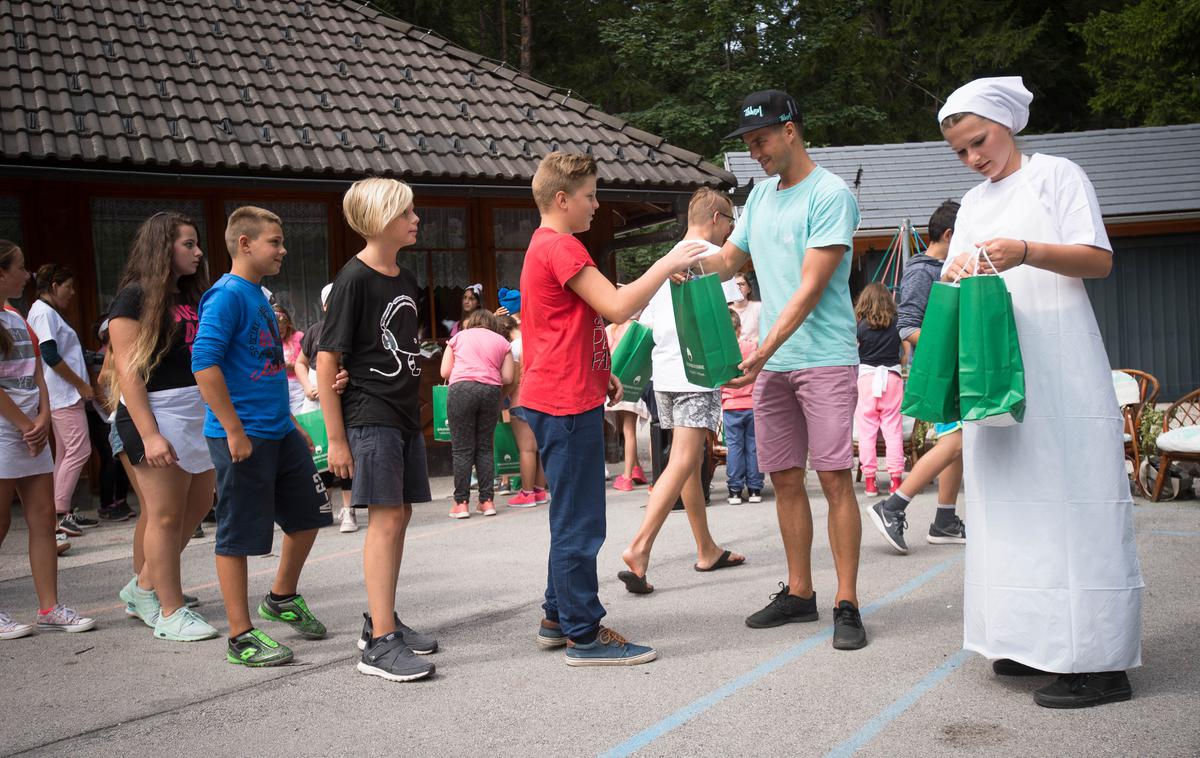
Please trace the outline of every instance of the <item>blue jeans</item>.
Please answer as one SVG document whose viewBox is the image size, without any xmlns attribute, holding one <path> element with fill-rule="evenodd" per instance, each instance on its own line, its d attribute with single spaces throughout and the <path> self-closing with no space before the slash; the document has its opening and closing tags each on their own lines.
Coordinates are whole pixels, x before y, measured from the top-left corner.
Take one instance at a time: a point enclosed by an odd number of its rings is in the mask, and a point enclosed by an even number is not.
<svg viewBox="0 0 1200 758">
<path fill-rule="evenodd" d="M 732 492 L 740 492 L 744 486 L 753 491 L 759 492 L 763 489 L 764 477 L 758 468 L 753 409 L 725 410 L 723 414 L 724 433 L 727 451 L 726 461 L 728 482 L 728 489 Z"/>
<path fill-rule="evenodd" d="M 564 634 L 575 640 L 589 640 L 594 637 L 606 612 L 598 597 L 597 556 L 606 536 L 603 406 L 580 414 L 558 417 L 525 407 L 524 414 L 536 438 L 550 490 L 553 494 L 549 512 L 551 540 L 548 564 L 548 576 L 543 607 L 547 619 L 558 622 Z"/>
</svg>

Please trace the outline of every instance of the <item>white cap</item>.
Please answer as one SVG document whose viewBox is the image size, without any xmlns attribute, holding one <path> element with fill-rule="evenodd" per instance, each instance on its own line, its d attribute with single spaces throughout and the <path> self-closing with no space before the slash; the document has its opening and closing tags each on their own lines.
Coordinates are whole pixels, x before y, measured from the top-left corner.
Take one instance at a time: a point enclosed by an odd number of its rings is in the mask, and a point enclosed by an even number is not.
<svg viewBox="0 0 1200 758">
<path fill-rule="evenodd" d="M 328 283 L 321 289 L 320 296 L 320 300 L 322 308 L 326 307 L 328 299 L 332 289 L 332 283 Z"/>
<path fill-rule="evenodd" d="M 950 95 L 938 113 L 939 125 L 946 117 L 959 113 L 971 113 L 999 123 L 1009 128 L 1014 135 L 1023 130 L 1029 121 L 1029 106 L 1034 96 L 1024 85 L 1021 77 L 994 77 L 974 80 L 960 87 Z"/>
</svg>

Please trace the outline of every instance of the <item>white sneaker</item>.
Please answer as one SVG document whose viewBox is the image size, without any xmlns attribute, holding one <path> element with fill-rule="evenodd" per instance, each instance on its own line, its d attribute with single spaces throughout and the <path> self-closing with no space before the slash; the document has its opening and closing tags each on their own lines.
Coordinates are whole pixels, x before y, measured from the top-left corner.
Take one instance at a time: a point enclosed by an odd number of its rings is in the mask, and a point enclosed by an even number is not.
<svg viewBox="0 0 1200 758">
<path fill-rule="evenodd" d="M 751 503 L 762 503 L 762 498 L 761 493 L 756 491 L 752 490 L 749 493 L 748 501 Z"/>
<path fill-rule="evenodd" d="M 204 620 L 202 616 L 190 608 L 183 606 L 169 616 L 160 615 L 155 625 L 154 636 L 159 639 L 188 642 L 210 639 L 218 636 L 218 631 Z"/>
<path fill-rule="evenodd" d="M 33 626 L 29 624 L 24 624 L 16 621 L 3 612 L 0 612 L 0 639 L 4 640 L 20 638 L 31 634 L 33 630 Z"/>
<path fill-rule="evenodd" d="M 84 632 L 94 628 L 97 623 L 94 619 L 82 616 L 72 609 L 60 603 L 46 613 L 39 613 L 37 619 L 37 629 L 44 631 Z"/>
<path fill-rule="evenodd" d="M 56 547 L 57 555 L 61 556 L 71 549 L 71 544 L 66 533 L 57 530 L 55 534 L 56 542 Z"/>
<path fill-rule="evenodd" d="M 340 518 L 339 532 L 344 533 L 349 533 L 356 532 L 359 528 L 353 508 L 343 507 Z"/>
</svg>

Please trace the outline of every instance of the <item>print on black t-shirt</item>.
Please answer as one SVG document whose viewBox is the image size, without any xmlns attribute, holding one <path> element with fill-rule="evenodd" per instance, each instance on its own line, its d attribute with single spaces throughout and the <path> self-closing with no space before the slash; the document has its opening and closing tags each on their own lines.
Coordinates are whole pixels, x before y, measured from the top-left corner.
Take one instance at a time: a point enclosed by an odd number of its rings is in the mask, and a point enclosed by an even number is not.
<svg viewBox="0 0 1200 758">
<path fill-rule="evenodd" d="M 167 352 L 151 372 L 146 384 L 146 390 L 150 392 L 192 386 L 196 383 L 191 368 L 191 349 L 197 332 L 199 321 L 196 305 L 175 303 L 171 305 L 170 316 L 174 323 Z M 143 291 L 140 285 L 134 284 L 122 289 L 115 297 L 108 311 L 108 318 L 128 318 L 138 322 L 141 316 Z"/>
<path fill-rule="evenodd" d="M 420 371 L 417 299 L 419 292 L 415 276 L 403 267 L 394 278 L 377 272 L 356 257 L 351 259 L 335 278 L 317 348 L 321 351 L 342 353 L 342 361 L 351 378 L 342 398 L 346 427 L 387 426 L 414 432 L 420 429 L 419 403 Z"/>
</svg>

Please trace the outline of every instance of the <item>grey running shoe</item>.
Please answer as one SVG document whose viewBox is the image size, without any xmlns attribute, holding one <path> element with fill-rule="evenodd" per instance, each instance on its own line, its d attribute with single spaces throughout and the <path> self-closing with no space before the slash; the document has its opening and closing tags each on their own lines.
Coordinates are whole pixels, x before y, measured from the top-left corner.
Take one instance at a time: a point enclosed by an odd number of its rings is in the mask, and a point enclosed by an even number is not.
<svg viewBox="0 0 1200 758">
<path fill-rule="evenodd" d="M 391 681 L 412 681 L 424 678 L 434 673 L 435 665 L 418 657 L 414 653 L 402 640 L 399 632 L 392 632 L 382 638 L 367 645 L 357 665 L 358 671 L 364 674 L 378 676 Z"/>
<path fill-rule="evenodd" d="M 935 524 L 931 524 L 927 536 L 927 542 L 931 544 L 966 544 L 966 525 L 959 517 L 955 516 L 952 523 L 943 527 L 939 527 Z"/>
<path fill-rule="evenodd" d="M 394 614 L 395 629 L 399 634 L 404 643 L 417 655 L 428 655 L 438 651 L 438 641 L 429 635 L 418 632 L 402 623 L 397 614 Z M 373 624 L 369 614 L 363 613 L 364 622 L 357 648 L 364 651 L 373 635 Z"/>
<path fill-rule="evenodd" d="M 904 510 L 896 511 L 890 511 L 883 507 L 889 500 L 876 503 L 867 510 L 871 521 L 892 547 L 901 554 L 907 554 L 908 550 L 903 534 L 907 526 Z"/>
</svg>

